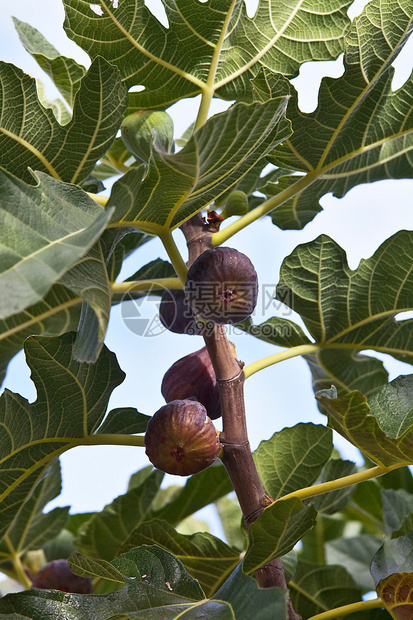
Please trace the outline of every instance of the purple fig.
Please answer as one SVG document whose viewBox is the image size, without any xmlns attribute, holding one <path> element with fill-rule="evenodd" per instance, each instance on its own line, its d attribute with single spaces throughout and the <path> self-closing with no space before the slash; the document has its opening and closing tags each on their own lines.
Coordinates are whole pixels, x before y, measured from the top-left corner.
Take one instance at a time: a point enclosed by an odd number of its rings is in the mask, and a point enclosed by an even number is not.
<svg viewBox="0 0 413 620">
<path fill-rule="evenodd" d="M 193 400 L 174 400 L 158 410 L 148 423 L 145 439 L 146 453 L 153 466 L 167 473 L 184 476 L 198 473 L 211 465 L 217 458 L 222 446 L 219 441 L 218 434 L 203 405 Z"/>
<path fill-rule="evenodd" d="M 221 324 L 241 322 L 251 314 L 256 306 L 258 293 L 258 279 L 253 264 L 247 256 L 235 249 L 226 247 L 219 247 L 215 249 L 209 249 L 202 253 L 194 262 L 188 271 L 185 289 L 187 299 L 194 312 L 205 320 Z"/>
</svg>

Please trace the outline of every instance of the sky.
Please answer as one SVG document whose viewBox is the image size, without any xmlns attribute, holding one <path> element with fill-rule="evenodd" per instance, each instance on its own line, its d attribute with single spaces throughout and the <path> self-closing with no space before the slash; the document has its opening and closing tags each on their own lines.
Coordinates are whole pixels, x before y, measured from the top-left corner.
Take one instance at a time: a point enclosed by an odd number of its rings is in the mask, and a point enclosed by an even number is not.
<svg viewBox="0 0 413 620">
<path fill-rule="evenodd" d="M 322 198 L 323 211 L 301 231 L 280 231 L 267 216 L 236 235 L 226 244 L 247 254 L 255 265 L 262 289 L 277 284 L 281 262 L 297 245 L 314 239 L 321 233 L 327 234 L 346 250 L 351 269 L 355 269 L 361 258 L 368 258 L 387 237 L 401 229 L 413 229 L 413 181 L 388 181 L 355 187 L 341 200 L 328 195 Z M 140 337 L 130 331 L 122 318 L 121 306 L 113 307 L 106 344 L 117 355 L 120 366 L 127 374 L 126 381 L 114 391 L 109 407 L 133 406 L 143 413 L 151 415 L 165 403 L 159 390 L 163 375 L 177 359 L 202 347 L 202 338 L 177 335 L 168 332 L 152 337 Z M 247 380 L 245 388 L 248 427 L 252 449 L 283 427 L 303 422 L 326 424 L 326 418 L 318 412 L 312 391 L 310 373 L 304 360 L 294 358 L 255 374 Z M 63 492 L 49 507 L 72 505 L 71 513 L 99 510 L 116 496 L 125 492 L 129 476 L 148 463 L 143 449 L 123 447 L 85 447 L 72 450 L 62 456 Z M 20 44 L 11 20 L 12 15 L 33 25 L 62 53 L 88 66 L 89 60 L 86 54 L 67 38 L 62 28 L 64 13 L 60 0 L 14 0 L 0 0 L 0 60 L 13 63 L 44 82 L 49 99 L 56 97 L 57 93 L 47 77 Z M 343 70 L 342 57 L 335 62 L 305 63 L 294 83 L 299 92 L 299 103 L 302 111 L 309 112 L 316 108 L 318 87 L 322 75 L 339 76 Z M 4 386 L 34 401 L 35 391 L 21 352 L 11 362 Z M 229 334 L 236 346 L 238 357 L 247 364 L 277 352 L 277 348 L 244 335 Z M 126 278 L 152 259 L 167 257 L 160 242 L 156 238 L 126 261 L 119 280 Z M 174 119 L 176 136 L 180 137 L 196 114 L 196 100 L 177 104 L 168 110 Z M 412 70 L 413 44 L 412 39 L 397 61 L 394 88 L 401 86 Z M 410 366 L 376 354 L 384 361 L 391 378 L 412 372 Z M 359 452 L 339 436 L 336 443 L 343 456 L 360 462 Z M 141 310 L 147 317 L 153 316 L 157 309 L 154 300 L 148 300 Z M 256 323 L 267 317 L 272 308 L 263 309 L 261 302 L 254 316 Z M 228 103 L 216 101 L 210 114 L 224 110 Z M 175 238 L 184 255 L 185 251 L 182 234 L 176 230 Z M 183 479 L 167 477 L 168 483 L 183 484 Z M 283 315 L 292 320 L 301 321 L 293 313 Z M 352 17 L 360 10 L 360 3 L 352 9 Z M 150 9 L 160 3 L 150 0 Z M 213 519 L 208 511 L 205 518 Z M 248 10 L 254 10 L 252 1 Z"/>
</svg>

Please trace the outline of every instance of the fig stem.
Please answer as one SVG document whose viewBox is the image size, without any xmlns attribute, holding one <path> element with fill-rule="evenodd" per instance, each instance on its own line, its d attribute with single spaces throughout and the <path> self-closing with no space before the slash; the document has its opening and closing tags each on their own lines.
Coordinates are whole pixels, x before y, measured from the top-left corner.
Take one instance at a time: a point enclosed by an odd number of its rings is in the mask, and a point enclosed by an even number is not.
<svg viewBox="0 0 413 620">
<path fill-rule="evenodd" d="M 180 281 L 181 281 L 182 285 L 185 285 L 187 270 L 186 266 L 173 238 L 172 233 L 169 229 L 159 234 L 159 237 L 168 255 Z"/>
<path fill-rule="evenodd" d="M 312 170 L 303 177 L 299 177 L 298 181 L 275 196 L 267 200 L 260 205 L 229 225 L 221 231 L 214 233 L 212 240 L 213 247 L 220 245 L 247 226 L 258 219 L 268 214 L 280 205 L 301 192 L 317 180 L 320 173 Z"/>
<path fill-rule="evenodd" d="M 100 195 L 88 192 L 87 191 L 87 195 L 91 198 L 97 203 L 105 207 L 109 200 L 109 197 L 105 196 L 100 196 Z"/>
<path fill-rule="evenodd" d="M 340 607 L 311 616 L 308 620 L 332 620 L 355 612 L 362 611 L 366 611 L 372 609 L 380 608 L 384 608 L 384 603 L 380 598 L 376 598 L 376 599 L 360 601 L 353 603 L 348 604 Z"/>
<path fill-rule="evenodd" d="M 223 427 L 219 440 L 224 444 L 222 462 L 226 468 L 241 507 L 247 528 L 259 517 L 268 503 L 268 498 L 263 489 L 252 455 L 248 439 L 243 388 L 245 377 L 239 362 L 234 357 L 223 325 L 215 325 L 213 333 L 207 333 L 203 335 L 214 370 L 219 388 Z M 189 256 L 188 266 L 203 252 L 212 246 L 212 232 L 204 221 L 201 215 L 197 214 L 180 227 L 187 241 Z M 277 558 L 254 572 L 260 588 L 277 586 L 286 590 L 287 586 L 281 559 Z M 288 620 L 300 620 L 300 616 L 296 614 L 292 606 L 291 600 L 287 596 Z"/>
<path fill-rule="evenodd" d="M 18 581 L 28 590 L 31 586 L 31 581 L 26 573 L 20 558 L 20 554 L 16 550 L 13 545 L 7 533 L 4 538 L 5 543 L 10 553 L 10 558 L 12 562 L 15 575 Z"/>
<path fill-rule="evenodd" d="M 145 291 L 158 288 L 163 289 L 182 289 L 183 287 L 181 281 L 177 278 L 158 278 L 160 279 L 147 280 L 127 281 L 119 283 L 111 283 L 111 289 L 112 293 L 124 293 L 130 291 Z"/>
<path fill-rule="evenodd" d="M 306 345 L 298 345 L 261 359 L 248 365 L 244 368 L 244 372 L 246 379 L 257 372 L 277 363 L 297 356 L 315 353 L 322 348 L 318 345 L 312 344 Z"/>
</svg>

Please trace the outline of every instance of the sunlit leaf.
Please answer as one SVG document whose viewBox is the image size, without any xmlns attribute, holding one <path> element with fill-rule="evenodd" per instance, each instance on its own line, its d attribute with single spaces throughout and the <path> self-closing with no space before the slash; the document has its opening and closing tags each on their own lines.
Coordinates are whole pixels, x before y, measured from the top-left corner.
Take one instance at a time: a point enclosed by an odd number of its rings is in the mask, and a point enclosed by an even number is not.
<svg viewBox="0 0 413 620">
<path fill-rule="evenodd" d="M 310 486 L 318 477 L 324 465 L 330 456 L 333 445 L 331 430 L 321 425 L 307 424 L 302 423 L 290 428 L 286 428 L 276 433 L 268 440 L 262 441 L 254 454 L 254 460 L 262 483 L 267 494 L 274 500 L 303 487 Z"/>
<path fill-rule="evenodd" d="M 218 97 L 231 100 L 237 97 L 251 98 L 252 90 L 251 81 L 263 66 L 279 73 L 295 76 L 301 63 L 311 60 L 326 60 L 334 58 L 342 51 L 343 35 L 349 23 L 346 11 L 349 4 L 327 1 L 316 7 L 300 4 L 276 3 L 272 0 L 261 2 L 253 18 L 247 16 L 244 2 L 222 0 L 194 4 L 189 0 L 181 0 L 163 3 L 169 27 L 162 25 L 141 0 L 124 0 L 118 4 L 113 4 L 108 0 L 100 0 L 101 16 L 94 13 L 89 3 L 82 0 L 64 0 L 66 15 L 65 27 L 67 34 L 93 58 L 98 55 L 117 65 L 128 88 L 135 85 L 143 86 L 142 91 L 131 93 L 131 109 L 165 107 L 184 97 L 191 97 L 211 87 Z"/>
<path fill-rule="evenodd" d="M 289 122 L 285 118 L 286 98 L 281 97 L 265 103 L 236 104 L 224 113 L 214 116 L 190 138 L 185 147 L 177 153 L 170 154 L 154 151 L 150 159 L 148 169 L 144 177 L 142 167 L 130 170 L 116 186 L 123 199 L 121 203 L 116 196 L 107 203 L 116 207 L 112 220 L 125 226 L 136 226 L 139 230 L 152 234 L 161 234 L 165 229 L 174 228 L 218 197 L 231 187 L 259 161 L 274 145 L 287 137 L 291 131 Z"/>
<path fill-rule="evenodd" d="M 98 159 L 107 151 L 114 139 L 121 122 L 127 101 L 126 89 L 120 81 L 117 69 L 101 58 L 97 58 L 84 77 L 75 99 L 72 120 L 62 127 L 56 120 L 52 111 L 44 108 L 38 100 L 35 80 L 13 65 L 0 62 L 0 96 L 3 103 L 0 116 L 0 154 L 2 167 L 27 182 L 34 182 L 28 168 L 45 172 L 57 179 L 72 183 L 80 183 L 89 175 Z"/>
<path fill-rule="evenodd" d="M 243 563 L 243 571 L 249 574 L 274 559 L 282 556 L 292 550 L 296 543 L 314 526 L 317 513 L 313 506 L 305 507 L 301 501 L 295 498 L 277 501 L 266 508 L 257 521 L 251 524 L 248 532 L 249 544 Z"/>
<path fill-rule="evenodd" d="M 36 175 L 37 185 L 33 187 L 5 172 L 0 172 L 0 241 L 1 245 L 0 258 L 0 318 L 7 318 L 40 301 L 50 289 L 53 284 L 84 255 L 102 233 L 106 226 L 111 214 L 95 203 L 83 190 L 71 185 L 64 184 L 42 173 Z"/>
<path fill-rule="evenodd" d="M 392 178 L 412 178 L 413 120 L 412 113 L 413 81 L 411 77 L 399 90 L 393 92 L 391 86 L 394 71 L 392 64 L 402 49 L 412 31 L 412 0 L 373 0 L 366 5 L 361 15 L 355 18 L 345 42 L 344 75 L 338 79 L 324 78 L 321 85 L 317 110 L 309 114 L 302 113 L 298 108 L 297 96 L 292 97 L 287 116 L 293 120 L 294 135 L 274 150 L 270 160 L 278 166 L 301 172 L 300 177 L 286 177 L 266 190 L 267 195 L 275 195 L 289 187 L 293 194 L 293 185 L 308 175 L 305 189 L 273 212 L 272 220 L 282 228 L 301 228 L 320 211 L 319 198 L 329 192 L 338 197 L 342 197 L 357 184 Z"/>
<path fill-rule="evenodd" d="M 79 90 L 82 79 L 87 70 L 74 60 L 63 56 L 46 40 L 38 30 L 28 24 L 14 17 L 13 21 L 21 42 L 29 53 L 33 56 L 40 66 L 52 80 L 70 106 L 73 106 L 75 93 Z"/>
<path fill-rule="evenodd" d="M 390 383 L 378 389 L 369 400 L 357 390 L 337 399 L 334 389 L 319 392 L 317 398 L 330 415 L 331 426 L 363 451 L 374 462 L 385 465 L 402 464 L 411 463 L 413 459 L 413 422 L 411 418 L 413 407 L 413 375 L 399 377 Z"/>
</svg>

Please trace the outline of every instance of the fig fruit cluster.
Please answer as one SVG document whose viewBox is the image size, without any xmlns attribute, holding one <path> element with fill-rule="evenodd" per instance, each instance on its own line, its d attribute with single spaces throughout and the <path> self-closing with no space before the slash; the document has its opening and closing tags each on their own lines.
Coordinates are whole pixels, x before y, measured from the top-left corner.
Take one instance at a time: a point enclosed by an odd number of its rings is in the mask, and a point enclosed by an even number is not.
<svg viewBox="0 0 413 620">
<path fill-rule="evenodd" d="M 215 372 L 213 367 L 206 347 L 195 352 L 185 356 L 174 363 L 164 375 L 161 386 L 161 392 L 167 403 L 173 400 L 178 400 L 194 398 L 204 406 L 210 419 L 216 419 L 220 417 L 221 413 L 219 395 Z"/>
<path fill-rule="evenodd" d="M 186 299 L 196 315 L 205 320 L 220 324 L 228 324 L 240 322 L 250 316 L 256 306 L 258 293 L 258 280 L 256 271 L 250 259 L 244 254 L 235 249 L 226 247 L 219 247 L 214 249 L 209 249 L 202 253 L 194 262 L 188 271 L 185 288 Z"/>
<path fill-rule="evenodd" d="M 146 453 L 153 466 L 164 472 L 177 475 L 186 476 L 200 472 L 210 466 L 217 458 L 222 446 L 219 441 L 219 436 L 203 405 L 195 400 L 175 400 L 158 409 L 149 422 L 145 436 L 145 443 Z"/>
<path fill-rule="evenodd" d="M 167 290 L 163 293 L 159 309 L 159 314 L 160 320 L 164 327 L 170 331 L 176 333 L 190 335 L 202 335 L 202 324 L 197 319 L 192 309 L 187 302 L 184 290 L 175 289 L 177 290 Z"/>
</svg>

